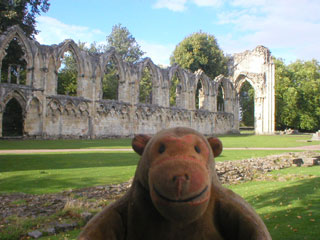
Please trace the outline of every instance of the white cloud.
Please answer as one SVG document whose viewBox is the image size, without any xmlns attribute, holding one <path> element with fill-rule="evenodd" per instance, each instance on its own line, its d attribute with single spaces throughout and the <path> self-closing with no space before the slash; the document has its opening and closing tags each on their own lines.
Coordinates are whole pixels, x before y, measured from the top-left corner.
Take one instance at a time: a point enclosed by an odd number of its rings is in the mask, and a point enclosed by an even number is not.
<svg viewBox="0 0 320 240">
<path fill-rule="evenodd" d="M 317 13 L 320 12 L 320 2 L 316 0 L 291 0 L 289 4 L 287 0 L 261 0 L 257 1 L 243 0 L 234 0 L 229 6 L 237 6 L 231 10 L 226 10 L 218 15 L 219 20 L 218 23 L 223 24 L 231 24 L 236 32 L 232 35 L 224 36 L 219 38 L 223 43 L 222 47 L 225 51 L 232 52 L 235 48 L 244 49 L 251 49 L 258 45 L 264 45 L 268 47 L 273 51 L 279 54 L 279 57 L 285 57 L 280 54 L 292 57 L 305 59 L 316 58 L 320 59 L 320 49 L 318 52 L 318 40 L 320 37 L 320 15 Z"/>
<path fill-rule="evenodd" d="M 185 8 L 185 5 L 187 1 L 188 0 L 158 0 L 154 5 L 155 8 L 168 8 L 169 10 L 176 11 L 183 11 L 187 8 Z"/>
<path fill-rule="evenodd" d="M 89 47 L 91 43 L 96 42 L 97 45 L 104 44 L 102 45 L 107 45 L 107 42 L 105 40 L 107 34 L 98 29 L 92 29 L 88 27 L 83 26 L 71 25 L 66 24 L 54 18 L 42 16 L 37 18 L 38 23 L 36 28 L 40 30 L 40 33 L 36 36 L 36 40 L 40 43 L 49 45 L 54 44 L 58 44 L 67 39 L 73 39 L 76 43 L 80 40 L 82 42 L 86 42 L 86 46 Z M 146 52 L 145 56 L 150 57 L 155 64 L 160 64 L 165 66 L 169 65 L 169 59 L 174 49 L 175 45 L 171 44 L 166 45 L 162 45 L 157 43 L 152 43 L 142 40 L 137 41 L 142 49 L 142 50 Z"/>
<path fill-rule="evenodd" d="M 155 8 L 167 8 L 170 10 L 179 12 L 183 11 L 187 9 L 186 6 L 187 2 L 191 2 L 200 7 L 218 7 L 222 5 L 224 1 L 220 0 L 157 0 L 157 1 L 154 5 Z"/>
<path fill-rule="evenodd" d="M 45 16 L 39 16 L 37 19 L 37 29 L 41 31 L 36 37 L 37 41 L 38 41 L 42 44 L 58 44 L 67 39 L 72 39 L 76 42 L 80 41 L 83 42 L 91 43 L 95 41 L 101 41 L 105 38 L 107 34 L 103 33 L 100 29 L 91 29 L 85 26 L 69 25 L 62 22 L 54 18 Z"/>
<path fill-rule="evenodd" d="M 223 1 L 221 0 L 192 0 L 192 2 L 194 2 L 197 6 L 204 7 L 217 7 L 222 5 L 223 3 Z"/>
<path fill-rule="evenodd" d="M 141 47 L 142 50 L 146 52 L 145 57 L 150 57 L 155 64 L 159 64 L 165 66 L 169 66 L 170 64 L 170 57 L 173 51 L 174 51 L 175 45 L 173 44 L 164 45 L 156 43 L 152 43 L 142 40 L 137 40 L 137 41 Z"/>
</svg>

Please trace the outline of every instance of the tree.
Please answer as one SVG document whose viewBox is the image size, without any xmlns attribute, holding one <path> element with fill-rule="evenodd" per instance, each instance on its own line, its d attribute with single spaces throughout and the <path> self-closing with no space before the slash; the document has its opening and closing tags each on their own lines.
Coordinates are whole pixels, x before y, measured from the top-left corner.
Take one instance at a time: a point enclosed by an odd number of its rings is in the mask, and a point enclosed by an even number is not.
<svg viewBox="0 0 320 240">
<path fill-rule="evenodd" d="M 141 58 L 144 54 L 139 45 L 126 27 L 122 27 L 121 24 L 118 24 L 113 26 L 111 34 L 107 37 L 108 47 L 114 47 L 117 53 L 121 56 L 123 60 L 133 63 L 141 59 Z"/>
<path fill-rule="evenodd" d="M 218 45 L 215 37 L 206 33 L 200 31 L 191 35 L 187 37 L 177 45 L 170 59 L 171 64 L 177 63 L 183 68 L 188 69 L 194 72 L 199 69 L 201 69 L 212 79 L 221 74 L 227 74 L 227 59 Z"/>
<path fill-rule="evenodd" d="M 33 36 L 39 32 L 35 28 L 36 22 L 35 17 L 43 12 L 48 12 L 50 4 L 48 0 L 0 0 L 0 33 L 6 31 L 10 27 L 14 25 L 19 25 L 24 32 L 27 37 L 35 38 Z"/>
<path fill-rule="evenodd" d="M 320 65 L 316 60 L 306 61 L 297 60 L 297 61 L 287 66 L 284 63 L 282 59 L 275 59 L 276 72 L 275 76 L 276 80 L 276 125 L 278 129 L 291 128 L 299 129 L 303 131 L 314 131 L 320 128 Z"/>
</svg>

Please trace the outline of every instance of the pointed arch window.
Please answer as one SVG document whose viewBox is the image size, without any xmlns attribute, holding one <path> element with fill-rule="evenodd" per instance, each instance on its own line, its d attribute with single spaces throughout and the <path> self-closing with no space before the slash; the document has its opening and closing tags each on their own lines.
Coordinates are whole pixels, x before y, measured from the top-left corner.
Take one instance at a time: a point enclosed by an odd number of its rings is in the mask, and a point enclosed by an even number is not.
<svg viewBox="0 0 320 240">
<path fill-rule="evenodd" d="M 239 94 L 240 96 L 240 124 L 241 126 L 250 127 L 254 127 L 254 98 L 255 94 L 254 89 L 250 83 L 248 81 L 244 81 L 242 85 L 241 86 Z"/>
<path fill-rule="evenodd" d="M 143 70 L 141 80 L 140 78 L 139 87 L 139 102 L 141 103 L 152 104 L 152 72 L 149 66 L 146 66 Z"/>
<path fill-rule="evenodd" d="M 218 88 L 217 101 L 217 111 L 222 112 L 226 111 L 225 110 L 225 96 L 224 89 L 222 85 L 222 84 L 221 82 Z"/>
<path fill-rule="evenodd" d="M 105 99 L 118 100 L 119 86 L 119 72 L 117 64 L 114 58 L 111 58 L 106 65 L 104 71 L 104 75 L 102 81 L 102 99 Z"/>
<path fill-rule="evenodd" d="M 170 87 L 169 98 L 170 106 L 172 107 L 177 106 L 177 99 L 179 98 L 180 90 L 181 87 L 179 83 L 180 83 L 180 79 L 178 73 L 176 72 L 173 76 L 171 80 Z"/>
<path fill-rule="evenodd" d="M 197 84 L 196 92 L 195 97 L 195 103 L 196 109 L 201 109 L 203 108 L 204 96 L 203 86 L 201 80 L 199 80 Z"/>
<path fill-rule="evenodd" d="M 18 84 L 25 85 L 26 81 L 27 63 L 25 59 L 25 53 L 21 47 L 19 43 L 19 39 L 14 37 L 5 50 L 6 54 L 2 61 L 1 72 L 1 82 L 6 83 Z"/>
<path fill-rule="evenodd" d="M 62 55 L 60 59 L 61 64 L 59 69 L 58 72 L 57 94 L 73 96 L 77 96 L 77 92 L 78 70 L 78 64 L 76 60 L 75 55 L 72 50 L 66 50 Z"/>
</svg>

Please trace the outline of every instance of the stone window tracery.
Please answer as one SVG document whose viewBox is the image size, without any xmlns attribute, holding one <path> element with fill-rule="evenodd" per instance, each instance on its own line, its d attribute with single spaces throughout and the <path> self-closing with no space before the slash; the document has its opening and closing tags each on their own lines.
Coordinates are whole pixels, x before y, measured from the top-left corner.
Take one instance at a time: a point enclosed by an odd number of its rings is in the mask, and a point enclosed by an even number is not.
<svg viewBox="0 0 320 240">
<path fill-rule="evenodd" d="M 25 59 L 25 53 L 20 45 L 18 38 L 13 38 L 11 42 L 9 44 L 5 51 L 6 54 L 2 61 L 1 70 L 1 82 L 4 83 L 18 84 L 25 85 L 26 81 L 27 63 Z"/>
</svg>

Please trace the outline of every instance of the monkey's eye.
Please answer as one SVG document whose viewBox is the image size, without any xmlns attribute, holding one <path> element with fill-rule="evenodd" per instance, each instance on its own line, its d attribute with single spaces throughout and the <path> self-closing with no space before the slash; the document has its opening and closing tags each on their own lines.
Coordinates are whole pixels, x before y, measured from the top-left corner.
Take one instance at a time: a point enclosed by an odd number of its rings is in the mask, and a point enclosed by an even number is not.
<svg viewBox="0 0 320 240">
<path fill-rule="evenodd" d="M 199 147 L 199 146 L 196 145 L 194 148 L 197 153 L 200 153 L 201 151 Z"/>
<path fill-rule="evenodd" d="M 158 150 L 158 151 L 161 155 L 165 150 L 166 149 L 164 144 L 161 144 Z"/>
</svg>

